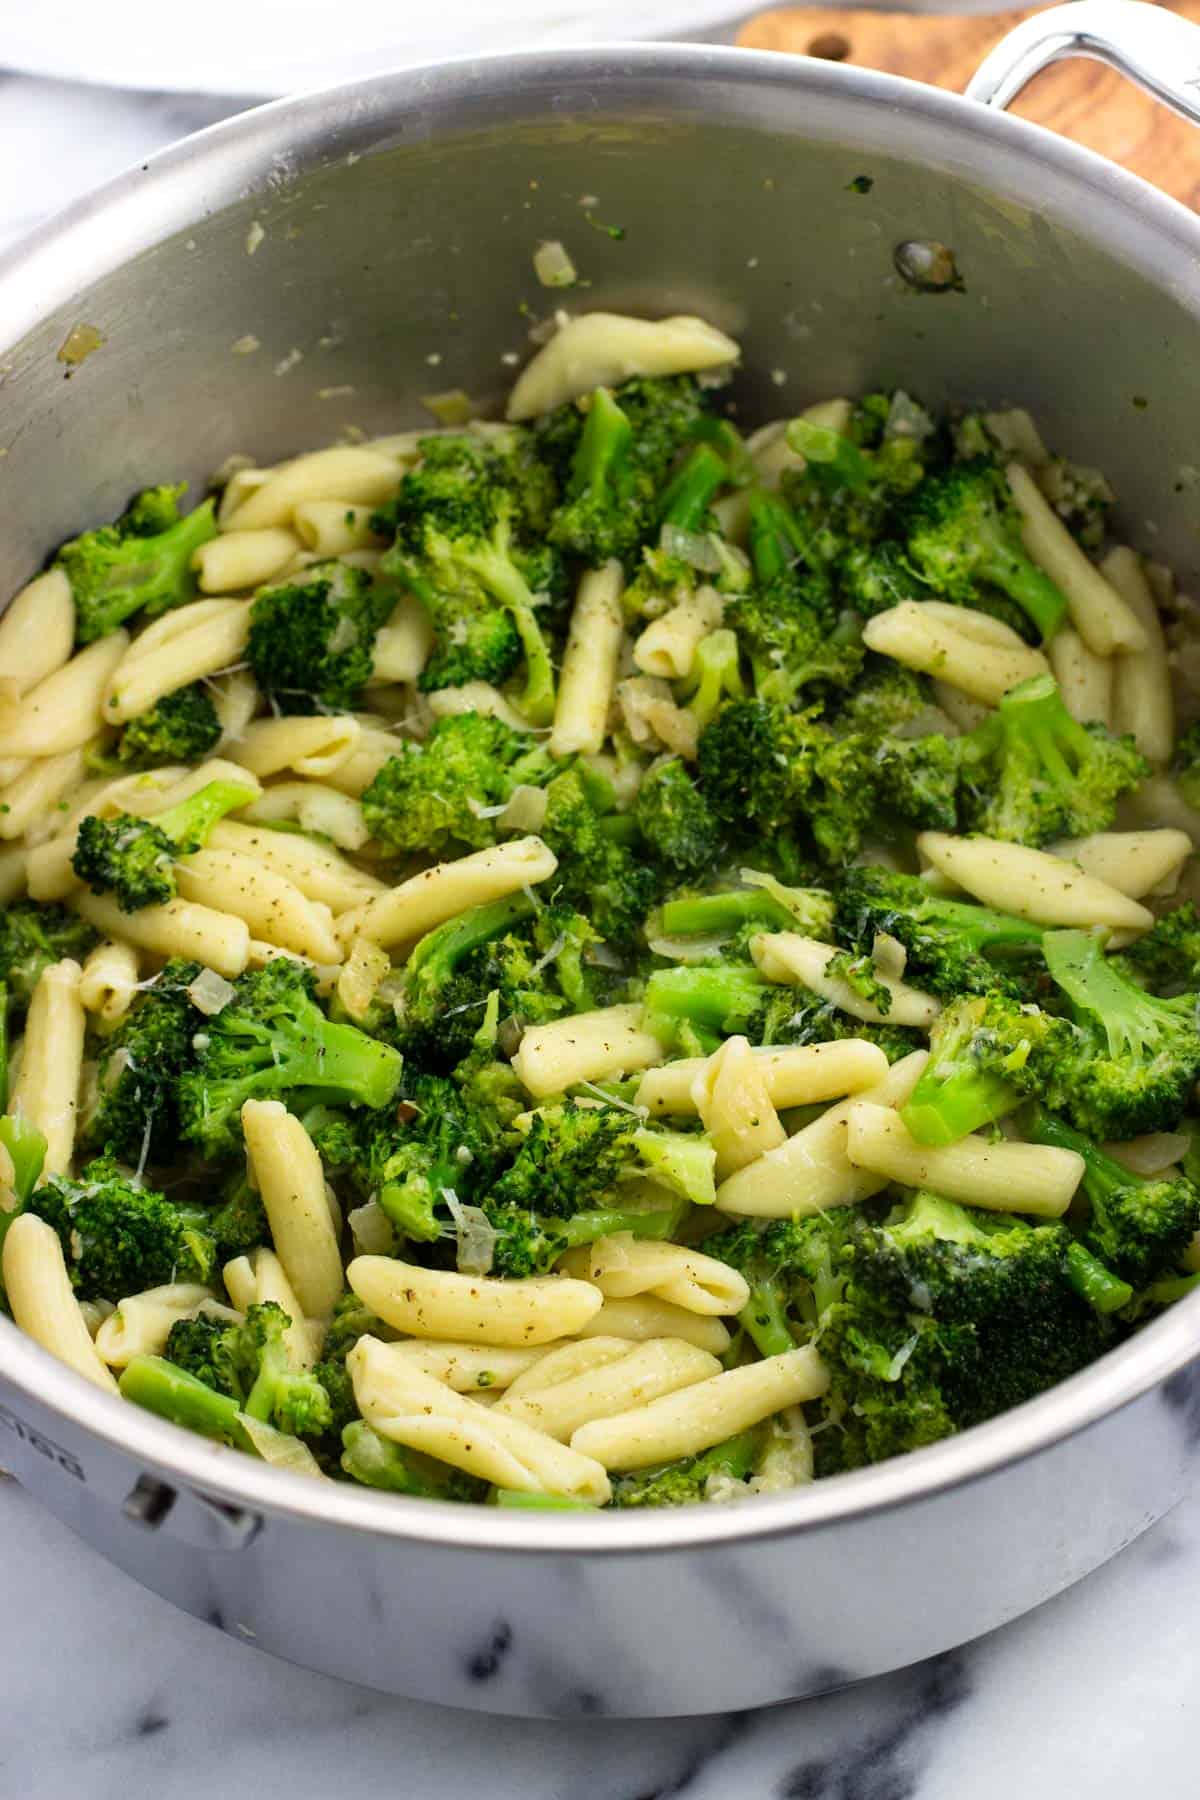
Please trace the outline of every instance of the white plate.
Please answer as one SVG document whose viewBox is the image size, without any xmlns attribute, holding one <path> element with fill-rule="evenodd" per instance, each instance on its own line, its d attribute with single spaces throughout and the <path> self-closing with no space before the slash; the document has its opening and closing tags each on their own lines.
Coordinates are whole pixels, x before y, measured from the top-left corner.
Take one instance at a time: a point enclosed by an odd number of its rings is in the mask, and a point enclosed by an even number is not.
<svg viewBox="0 0 1200 1800">
<path fill-rule="evenodd" d="M 441 0 L 429 9 L 417 0 L 211 0 L 195 13 L 155 0 L 21 0 L 0 6 L 0 68 L 62 79 L 141 89 L 246 96 L 273 96 L 326 85 L 440 57 L 633 38 L 679 36 L 711 30 L 751 11 L 731 0 L 616 0 L 604 7 L 595 0 Z"/>
</svg>

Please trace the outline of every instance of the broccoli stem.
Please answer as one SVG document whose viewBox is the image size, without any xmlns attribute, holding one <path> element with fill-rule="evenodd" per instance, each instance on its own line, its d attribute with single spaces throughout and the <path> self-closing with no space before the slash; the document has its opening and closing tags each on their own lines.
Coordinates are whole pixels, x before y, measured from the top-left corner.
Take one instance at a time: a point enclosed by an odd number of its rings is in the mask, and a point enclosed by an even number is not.
<svg viewBox="0 0 1200 1800">
<path fill-rule="evenodd" d="M 555 703 L 555 681 L 549 649 L 537 620 L 534 595 L 508 555 L 506 540 L 499 547 L 488 545 L 461 551 L 461 560 L 509 611 L 521 642 L 526 662 L 526 684 L 518 703 L 521 712 L 534 726 L 547 726 L 553 722 Z"/>
<path fill-rule="evenodd" d="M 647 983 L 644 1002 L 646 1028 L 671 1043 L 681 1022 L 718 1038 L 738 1029 L 738 1020 L 752 1016 L 761 1003 L 766 983 L 754 968 L 736 964 L 679 968 L 655 971 Z"/>
<path fill-rule="evenodd" d="M 655 1211 L 623 1211 L 619 1209 L 600 1209 L 579 1212 L 553 1226 L 554 1235 L 562 1238 L 566 1249 L 587 1246 L 605 1237 L 627 1232 L 639 1239 L 663 1240 L 671 1237 L 679 1221 L 678 1207 Z"/>
<path fill-rule="evenodd" d="M 743 698 L 745 691 L 739 664 L 739 650 L 736 635 L 731 629 L 721 628 L 706 635 L 700 642 L 694 654 L 691 675 L 695 684 L 688 700 L 688 708 L 701 731 L 709 724 L 725 698 Z"/>
<path fill-rule="evenodd" d="M 430 931 L 418 941 L 405 965 L 405 984 L 407 988 L 425 987 L 436 989 L 445 981 L 460 961 L 474 949 L 503 935 L 515 924 L 531 916 L 535 904 L 527 893 L 522 892 L 504 899 L 474 907 Z"/>
<path fill-rule="evenodd" d="M 660 500 L 659 515 L 660 524 L 670 524 L 682 530 L 699 531 L 705 527 L 710 504 L 717 491 L 727 482 L 729 472 L 723 459 L 707 445 L 700 444 L 691 452 L 667 486 Z"/>
<path fill-rule="evenodd" d="M 1163 1278 L 1149 1285 L 1141 1297 L 1153 1304 L 1165 1307 L 1185 1297 L 1200 1286 L 1200 1273 Z"/>
<path fill-rule="evenodd" d="M 1129 1187 L 1142 1179 L 1108 1155 L 1090 1139 L 1076 1131 L 1059 1118 L 1038 1106 L 1028 1124 L 1026 1134 L 1032 1141 L 1076 1152 L 1084 1159 L 1085 1167 L 1082 1185 L 1087 1196 L 1092 1203 L 1102 1202 L 1120 1189 Z"/>
<path fill-rule="evenodd" d="M 23 1206 L 36 1187 L 44 1162 L 47 1145 L 43 1134 L 18 1115 L 6 1113 L 0 1120 L 0 1143 L 8 1153 L 14 1169 L 13 1187 L 19 1206 Z"/>
<path fill-rule="evenodd" d="M 220 1394 L 198 1378 L 159 1356 L 139 1355 L 132 1359 L 120 1376 L 119 1387 L 122 1397 L 187 1429 L 252 1452 L 254 1447 L 242 1424 L 238 1404 L 231 1396 Z"/>
<path fill-rule="evenodd" d="M 984 1125 L 994 1122 L 1021 1105 L 1022 1096 L 999 1071 L 978 1066 L 971 1054 L 980 1004 L 964 1001 L 948 1011 L 934 1028 L 930 1060 L 900 1115 L 911 1136 L 923 1145 L 948 1146 Z"/>
<path fill-rule="evenodd" d="M 1079 1242 L 1073 1242 L 1066 1252 L 1066 1276 L 1070 1285 L 1081 1298 L 1103 1316 L 1119 1311 L 1133 1298 L 1133 1288 L 1113 1273 Z"/>
<path fill-rule="evenodd" d="M 979 522 L 977 542 L 983 552 L 978 566 L 980 575 L 1000 588 L 1024 609 L 1045 641 L 1051 638 L 1060 627 L 1066 612 L 1066 599 L 1054 582 L 1031 560 L 1014 549 L 1001 518 Z"/>
<path fill-rule="evenodd" d="M 587 1511 L 596 1510 L 594 1503 L 565 1496 L 500 1488 L 494 1488 L 489 1498 L 492 1504 L 509 1509 L 539 1511 Z"/>
<path fill-rule="evenodd" d="M 749 537 L 751 558 L 757 580 L 765 586 L 783 574 L 806 548 L 798 523 L 788 506 L 777 494 L 756 488 L 750 498 Z"/>
<path fill-rule="evenodd" d="M 787 1321 L 786 1306 L 778 1285 L 771 1278 L 751 1283 L 750 1299 L 738 1316 L 738 1320 L 763 1356 L 777 1355 L 795 1349 L 796 1341 Z"/>
<path fill-rule="evenodd" d="M 806 461 L 822 479 L 828 479 L 830 485 L 845 486 L 857 492 L 866 492 L 873 484 L 870 464 L 856 445 L 832 427 L 819 425 L 801 417 L 791 421 L 787 428 L 786 437 L 789 447 L 805 457 Z"/>
<path fill-rule="evenodd" d="M 795 929 L 795 917 L 765 889 L 757 888 L 682 898 L 665 902 L 659 913 L 664 934 L 674 936 L 734 934 L 746 923 L 762 923 L 780 929 Z"/>
<path fill-rule="evenodd" d="M 363 1421 L 354 1421 L 344 1429 L 342 1436 L 343 1450 L 340 1468 L 351 1478 L 367 1486 L 423 1498 L 442 1498 L 441 1490 L 414 1467 L 407 1452 L 399 1445 L 388 1440 Z"/>
<path fill-rule="evenodd" d="M 151 816 L 151 822 L 177 845 L 181 855 L 202 846 L 214 826 L 227 814 L 256 798 L 257 789 L 234 781 L 219 780 L 208 783 L 191 796 L 166 811 Z"/>
<path fill-rule="evenodd" d="M 592 392 L 591 402 L 572 464 L 569 494 L 575 497 L 585 492 L 602 493 L 606 488 L 613 470 L 628 458 L 633 441 L 633 432 L 629 420 L 607 388 L 599 387 Z"/>
</svg>

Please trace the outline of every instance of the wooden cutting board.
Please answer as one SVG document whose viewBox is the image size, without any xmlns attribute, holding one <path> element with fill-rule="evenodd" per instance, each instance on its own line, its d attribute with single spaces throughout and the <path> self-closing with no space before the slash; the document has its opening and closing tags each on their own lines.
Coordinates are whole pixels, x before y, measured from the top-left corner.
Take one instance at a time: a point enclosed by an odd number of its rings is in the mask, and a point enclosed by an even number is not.
<svg viewBox="0 0 1200 1800">
<path fill-rule="evenodd" d="M 737 40 L 746 47 L 812 55 L 900 75 L 961 92 L 986 53 L 1029 12 L 1008 12 L 968 17 L 903 14 L 841 9 L 788 7 L 761 13 L 742 29 Z M 1092 61 L 1074 60 L 1041 72 L 1009 110 L 1069 137 L 1136 172 L 1196 210 L 1200 210 L 1200 129 L 1187 124 L 1114 72 Z M 1200 24 L 1200 0 L 1186 0 L 1170 9 Z"/>
</svg>

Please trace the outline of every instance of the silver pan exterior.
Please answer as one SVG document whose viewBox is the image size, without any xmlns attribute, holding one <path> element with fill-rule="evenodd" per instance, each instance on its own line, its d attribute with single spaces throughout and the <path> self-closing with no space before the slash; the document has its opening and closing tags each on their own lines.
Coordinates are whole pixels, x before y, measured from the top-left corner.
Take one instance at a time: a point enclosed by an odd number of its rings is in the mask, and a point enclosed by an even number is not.
<svg viewBox="0 0 1200 1800">
<path fill-rule="evenodd" d="M 114 514 L 138 485 L 187 473 L 197 483 L 234 448 L 267 461 L 356 425 L 371 434 L 420 420 L 417 396 L 453 386 L 495 401 L 527 346 L 523 302 L 544 315 L 559 297 L 537 287 L 530 258 L 539 239 L 562 239 L 591 286 L 564 296 L 571 306 L 703 313 L 744 344 L 743 416 L 762 419 L 824 395 L 898 383 L 929 399 L 1030 405 L 1052 443 L 1106 469 L 1121 497 L 1124 531 L 1194 581 L 1200 571 L 1196 518 L 1200 221 L 1101 159 L 971 102 L 847 68 L 714 49 L 616 48 L 441 66 L 270 106 L 192 139 L 83 204 L 0 266 L 0 590 L 11 592 L 65 534 Z M 901 1665 L 978 1635 L 1059 1591 L 1120 1549 L 1176 1501 L 1200 1426 L 1200 1297 L 1192 1298 L 1086 1373 L 988 1426 L 909 1458 L 772 1500 L 651 1515 L 543 1516 L 413 1502 L 285 1475 L 181 1432 L 96 1391 L 0 1319 L 0 1457 L 43 1502 L 122 1568 L 203 1619 L 295 1661 L 394 1692 L 510 1714 L 650 1715 L 728 1710 L 810 1693 Z M 895 246 L 915 239 L 953 247 L 962 291 L 918 292 L 896 274 Z M 74 371 L 55 354 L 78 323 L 96 326 L 105 342 Z"/>
</svg>

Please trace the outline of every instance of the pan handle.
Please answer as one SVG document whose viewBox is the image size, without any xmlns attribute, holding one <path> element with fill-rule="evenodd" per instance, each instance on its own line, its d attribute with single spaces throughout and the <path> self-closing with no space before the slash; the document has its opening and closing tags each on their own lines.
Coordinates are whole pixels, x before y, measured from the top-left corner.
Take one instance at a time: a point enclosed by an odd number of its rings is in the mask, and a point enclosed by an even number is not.
<svg viewBox="0 0 1200 1800">
<path fill-rule="evenodd" d="M 966 88 L 967 97 L 1004 110 L 1040 71 L 1056 61 L 1078 57 L 1093 59 L 1115 69 L 1193 124 L 1200 124 L 1200 28 L 1150 0 L 1072 0 L 1067 4 L 1053 6 L 1016 26 L 987 56 Z"/>
</svg>

